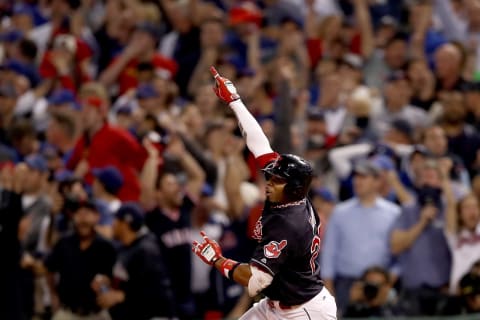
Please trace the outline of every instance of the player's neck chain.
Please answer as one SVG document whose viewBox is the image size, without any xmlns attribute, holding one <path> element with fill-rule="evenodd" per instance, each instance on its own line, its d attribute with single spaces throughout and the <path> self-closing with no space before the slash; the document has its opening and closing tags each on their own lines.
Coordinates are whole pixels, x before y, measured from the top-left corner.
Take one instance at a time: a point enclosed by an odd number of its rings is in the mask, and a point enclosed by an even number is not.
<svg viewBox="0 0 480 320">
<path fill-rule="evenodd" d="M 306 198 L 303 199 L 298 201 L 282 204 L 276 205 L 272 205 L 271 208 L 275 209 L 279 209 L 293 206 L 302 205 L 306 203 Z"/>
</svg>

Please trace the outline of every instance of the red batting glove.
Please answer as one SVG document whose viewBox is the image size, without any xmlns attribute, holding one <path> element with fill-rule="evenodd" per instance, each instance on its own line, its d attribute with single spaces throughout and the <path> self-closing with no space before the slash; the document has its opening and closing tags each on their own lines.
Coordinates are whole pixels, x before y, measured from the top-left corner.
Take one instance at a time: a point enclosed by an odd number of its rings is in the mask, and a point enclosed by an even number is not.
<svg viewBox="0 0 480 320">
<path fill-rule="evenodd" d="M 240 99 L 236 89 L 232 82 L 228 79 L 221 77 L 218 73 L 215 67 L 211 66 L 210 71 L 215 79 L 216 85 L 214 88 L 215 93 L 220 99 L 228 104 L 236 100 Z"/>
<path fill-rule="evenodd" d="M 223 256 L 219 244 L 215 241 L 209 239 L 205 232 L 201 231 L 200 233 L 204 240 L 201 244 L 196 241 L 193 242 L 192 251 L 199 257 L 207 264 L 212 265 L 219 259 Z"/>
</svg>

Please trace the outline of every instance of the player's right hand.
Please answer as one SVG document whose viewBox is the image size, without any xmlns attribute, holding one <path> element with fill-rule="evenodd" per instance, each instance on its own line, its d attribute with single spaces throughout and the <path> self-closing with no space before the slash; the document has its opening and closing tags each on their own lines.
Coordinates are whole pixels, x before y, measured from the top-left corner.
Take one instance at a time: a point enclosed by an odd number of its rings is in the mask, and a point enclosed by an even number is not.
<svg viewBox="0 0 480 320">
<path fill-rule="evenodd" d="M 196 241 L 193 242 L 192 251 L 206 263 L 210 265 L 214 265 L 214 264 L 218 259 L 222 258 L 222 254 L 221 249 L 219 245 L 216 241 L 209 239 L 205 232 L 201 231 L 200 233 L 203 238 L 203 242 L 199 243 Z"/>
<path fill-rule="evenodd" d="M 220 99 L 228 104 L 236 100 L 240 99 L 236 89 L 232 82 L 228 79 L 221 77 L 215 68 L 215 67 L 211 66 L 210 71 L 215 80 L 216 84 L 214 88 L 215 93 Z"/>
</svg>

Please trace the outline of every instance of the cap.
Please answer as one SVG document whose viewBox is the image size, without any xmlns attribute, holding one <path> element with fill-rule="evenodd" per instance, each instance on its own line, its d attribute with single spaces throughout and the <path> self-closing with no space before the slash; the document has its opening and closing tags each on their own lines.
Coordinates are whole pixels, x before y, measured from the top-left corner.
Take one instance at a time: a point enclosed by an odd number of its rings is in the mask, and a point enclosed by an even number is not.
<svg viewBox="0 0 480 320">
<path fill-rule="evenodd" d="M 54 180 L 58 182 L 62 182 L 73 181 L 77 179 L 72 171 L 65 169 L 63 169 L 56 172 L 55 172 L 54 176 Z"/>
<path fill-rule="evenodd" d="M 158 25 L 154 24 L 150 22 L 141 22 L 136 25 L 135 28 L 136 31 L 142 31 L 148 33 L 154 38 L 157 40 L 162 36 L 163 32 L 162 28 Z"/>
<path fill-rule="evenodd" d="M 92 107 L 97 109 L 104 113 L 107 112 L 107 105 L 103 99 L 97 96 L 95 96 L 91 95 L 86 97 L 81 100 L 81 105 L 84 107 Z"/>
<path fill-rule="evenodd" d="M 392 128 L 408 137 L 408 139 L 412 139 L 413 134 L 414 130 L 410 123 L 407 121 L 403 119 L 395 119 L 391 121 L 390 126 Z"/>
<path fill-rule="evenodd" d="M 117 194 L 121 187 L 123 186 L 124 180 L 123 176 L 119 170 L 113 166 L 108 166 L 103 168 L 97 168 L 92 170 L 92 173 L 99 181 L 104 187 L 106 191 L 114 195 Z"/>
<path fill-rule="evenodd" d="M 116 114 L 119 115 L 131 115 L 132 113 L 132 106 L 127 103 L 121 106 L 116 110 Z"/>
<path fill-rule="evenodd" d="M 353 172 L 354 172 L 354 174 L 364 175 L 368 175 L 372 176 L 377 177 L 380 175 L 380 167 L 375 163 L 370 160 L 363 160 L 355 164 Z"/>
<path fill-rule="evenodd" d="M 36 69 L 33 67 L 25 63 L 19 61 L 15 59 L 10 59 L 6 61 L 0 66 L 0 69 L 5 70 L 11 71 L 20 75 L 22 75 L 26 77 L 29 81 L 31 86 L 35 86 L 39 81 L 39 77 Z"/>
<path fill-rule="evenodd" d="M 15 42 L 21 40 L 23 37 L 23 33 L 19 30 L 14 29 L 1 33 L 0 34 L 0 41 L 3 42 Z"/>
<path fill-rule="evenodd" d="M 61 89 L 61 90 L 56 91 L 50 96 L 49 100 L 49 104 L 53 106 L 57 106 L 65 104 L 70 104 L 73 109 L 78 110 L 80 109 L 80 106 L 76 100 L 74 93 L 70 90 L 65 89 Z"/>
<path fill-rule="evenodd" d="M 126 202 L 118 209 L 115 215 L 116 219 L 126 222 L 134 232 L 140 230 L 143 225 L 144 221 L 144 212 L 142 208 L 138 204 L 134 202 Z"/>
<path fill-rule="evenodd" d="M 337 200 L 335 195 L 328 189 L 324 187 L 320 187 L 318 188 L 312 189 L 312 195 L 320 198 L 325 201 L 330 202 L 336 202 Z"/>
<path fill-rule="evenodd" d="M 136 94 L 136 98 L 139 99 L 146 99 L 159 97 L 159 94 L 153 85 L 149 84 L 141 84 L 137 89 Z"/>
<path fill-rule="evenodd" d="M 256 74 L 255 70 L 249 67 L 244 67 L 246 68 L 241 68 L 238 72 L 237 76 L 238 78 L 243 77 L 254 77 Z"/>
<path fill-rule="evenodd" d="M 391 158 L 385 155 L 376 155 L 378 156 L 374 156 L 371 160 L 372 164 L 381 170 L 389 171 L 394 169 L 395 167 L 394 163 Z"/>
<path fill-rule="evenodd" d="M 97 205 L 94 199 L 90 197 L 89 197 L 85 199 L 75 199 L 73 205 L 73 212 L 77 212 L 79 209 L 83 208 L 87 208 L 97 213 L 100 213 L 98 209 Z"/>
<path fill-rule="evenodd" d="M 24 160 L 25 164 L 32 169 L 36 170 L 43 173 L 48 171 L 48 167 L 45 158 L 38 154 L 34 154 L 27 156 Z"/>
<path fill-rule="evenodd" d="M 34 15 L 34 10 L 30 5 L 23 3 L 17 3 L 13 6 L 12 11 L 12 15 L 28 15 L 33 17 Z"/>
<path fill-rule="evenodd" d="M 212 186 L 210 185 L 211 184 L 205 183 L 202 188 L 201 192 L 201 196 L 206 197 L 212 197 L 214 194 L 214 190 Z"/>
<path fill-rule="evenodd" d="M 259 9 L 254 3 L 248 2 L 244 2 L 239 5 L 232 8 L 229 12 L 229 21 L 230 25 L 237 25 L 243 23 L 254 23 L 260 26 L 263 18 L 262 13 Z"/>
</svg>

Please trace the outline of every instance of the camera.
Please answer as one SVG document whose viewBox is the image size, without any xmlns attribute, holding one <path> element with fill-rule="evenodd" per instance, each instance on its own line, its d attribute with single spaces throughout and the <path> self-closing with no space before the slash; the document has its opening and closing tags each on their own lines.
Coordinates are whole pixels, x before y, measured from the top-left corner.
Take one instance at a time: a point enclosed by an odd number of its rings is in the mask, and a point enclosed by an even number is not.
<svg viewBox="0 0 480 320">
<path fill-rule="evenodd" d="M 424 186 L 417 191 L 418 201 L 418 202 L 421 208 L 427 205 L 432 205 L 436 207 L 437 208 L 441 208 L 442 206 L 442 200 L 441 198 L 442 192 L 440 188 L 437 188 L 428 186 Z"/>
<path fill-rule="evenodd" d="M 374 283 L 366 282 L 363 286 L 363 293 L 367 301 L 371 301 L 375 299 L 376 298 L 378 294 L 380 289 L 379 285 L 378 285 Z"/>
</svg>

